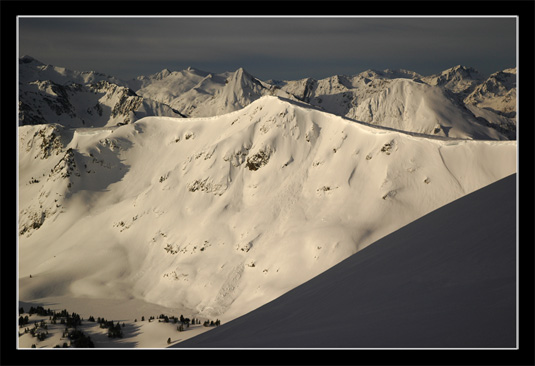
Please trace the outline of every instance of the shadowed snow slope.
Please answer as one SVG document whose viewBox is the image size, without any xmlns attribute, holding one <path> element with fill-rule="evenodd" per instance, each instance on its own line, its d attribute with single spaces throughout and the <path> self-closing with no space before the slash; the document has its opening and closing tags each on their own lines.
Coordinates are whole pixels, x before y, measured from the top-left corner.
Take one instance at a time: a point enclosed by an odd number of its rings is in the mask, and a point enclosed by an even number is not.
<svg viewBox="0 0 535 366">
<path fill-rule="evenodd" d="M 516 256 L 516 173 L 495 183 L 461 198 L 413 222 L 376 242 L 325 272 L 264 306 L 218 328 L 176 345 L 180 347 L 283 348 L 322 347 L 375 348 L 516 348 L 515 260 Z"/>
<path fill-rule="evenodd" d="M 57 125 L 19 126 L 19 267 L 21 300 L 26 301 L 55 296 L 106 298 L 135 298 L 165 306 L 192 309 L 184 312 L 227 321 L 247 313 L 306 281 L 382 237 L 441 206 L 516 171 L 516 141 L 479 141 L 427 138 L 365 125 L 266 95 L 238 111 L 216 117 L 192 118 L 147 117 L 127 125 L 106 128 L 70 129 Z"/>
</svg>

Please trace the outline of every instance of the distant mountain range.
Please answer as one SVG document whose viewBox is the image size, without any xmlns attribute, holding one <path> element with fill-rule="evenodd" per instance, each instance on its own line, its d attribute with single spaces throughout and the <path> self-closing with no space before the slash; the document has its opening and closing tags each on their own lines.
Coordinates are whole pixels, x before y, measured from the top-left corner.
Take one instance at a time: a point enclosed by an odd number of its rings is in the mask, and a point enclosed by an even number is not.
<svg viewBox="0 0 535 366">
<path fill-rule="evenodd" d="M 196 117 L 216 116 L 243 108 L 263 96 L 272 95 L 302 102 L 330 113 L 358 121 L 405 131 L 445 137 L 500 140 L 516 138 L 516 69 L 507 69 L 485 77 L 472 68 L 456 66 L 435 75 L 425 76 L 406 70 L 365 71 L 353 76 L 337 75 L 319 80 L 310 78 L 288 81 L 261 81 L 242 68 L 235 71 L 216 74 L 190 68 L 180 71 L 163 70 L 158 73 L 125 81 L 93 71 L 81 72 L 44 64 L 29 56 L 23 56 L 19 62 L 19 125 L 55 123 L 71 127 L 99 127 L 130 123 L 147 116 Z"/>
</svg>

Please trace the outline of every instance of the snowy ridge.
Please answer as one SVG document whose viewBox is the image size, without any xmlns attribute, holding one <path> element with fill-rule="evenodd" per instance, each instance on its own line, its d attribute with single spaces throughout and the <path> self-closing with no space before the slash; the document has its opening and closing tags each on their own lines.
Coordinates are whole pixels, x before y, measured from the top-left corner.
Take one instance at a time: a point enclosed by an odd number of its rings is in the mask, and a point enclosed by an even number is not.
<svg viewBox="0 0 535 366">
<path fill-rule="evenodd" d="M 128 125 L 87 130 L 69 129 L 59 125 L 20 126 L 20 185 L 19 222 L 20 294 L 21 300 L 63 295 L 100 298 L 136 298 L 166 306 L 173 306 L 224 320 L 235 318 L 277 297 L 329 268 L 384 236 L 441 206 L 516 171 L 516 142 L 433 139 L 361 124 L 276 97 L 265 96 L 232 113 L 204 118 L 146 117 Z M 260 90 L 262 83 L 250 80 L 242 90 Z M 230 87 L 242 78 L 229 79 Z M 209 77 L 204 83 L 214 83 Z"/>
</svg>

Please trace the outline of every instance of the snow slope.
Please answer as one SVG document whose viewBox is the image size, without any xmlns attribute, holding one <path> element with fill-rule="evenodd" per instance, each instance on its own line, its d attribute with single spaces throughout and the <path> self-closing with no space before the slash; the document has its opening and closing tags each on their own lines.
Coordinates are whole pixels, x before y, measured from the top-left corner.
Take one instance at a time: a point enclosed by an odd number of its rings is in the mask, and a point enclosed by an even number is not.
<svg viewBox="0 0 535 366">
<path fill-rule="evenodd" d="M 516 173 L 438 209 L 383 238 L 318 276 L 267 304 L 218 328 L 173 346 L 181 348 L 513 348 L 517 346 L 516 329 Z"/>
<path fill-rule="evenodd" d="M 70 129 L 57 125 L 19 127 L 19 250 L 20 300 L 25 301 L 55 297 L 137 299 L 225 321 L 243 315 L 317 275 L 384 236 L 441 206 L 516 171 L 516 142 L 455 140 L 442 138 L 425 138 L 402 132 L 368 126 L 276 97 L 262 97 L 240 110 L 216 117 L 181 119 L 165 117 L 147 117 L 128 125 L 100 128 Z"/>
</svg>

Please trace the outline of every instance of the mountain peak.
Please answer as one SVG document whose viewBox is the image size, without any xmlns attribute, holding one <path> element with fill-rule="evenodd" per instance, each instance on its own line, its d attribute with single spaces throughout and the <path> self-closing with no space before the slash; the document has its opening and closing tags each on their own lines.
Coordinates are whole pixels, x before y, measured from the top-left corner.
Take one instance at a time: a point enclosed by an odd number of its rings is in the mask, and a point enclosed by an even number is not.
<svg viewBox="0 0 535 366">
<path fill-rule="evenodd" d="M 238 83 L 243 86 L 242 87 L 246 86 L 246 85 L 250 87 L 254 84 L 259 84 L 259 83 L 258 79 L 249 73 L 242 67 L 239 67 L 235 72 L 230 74 L 230 81 L 233 81 Z"/>
<path fill-rule="evenodd" d="M 157 80 L 161 80 L 165 78 L 171 74 L 172 73 L 169 69 L 165 68 L 163 70 L 151 76 Z"/>
<path fill-rule="evenodd" d="M 25 55 L 19 58 L 19 64 L 25 64 L 34 62 L 40 64 L 44 64 L 31 56 L 27 55 Z"/>
<path fill-rule="evenodd" d="M 246 71 L 243 67 L 239 67 L 234 73 L 234 75 L 238 78 L 245 77 L 254 78 L 251 74 Z"/>
<path fill-rule="evenodd" d="M 451 68 L 444 70 L 441 74 L 441 75 L 445 75 L 458 74 L 464 77 L 469 77 L 475 79 L 480 79 L 481 77 L 480 73 L 475 69 L 471 67 L 467 67 L 459 64 Z"/>
</svg>

